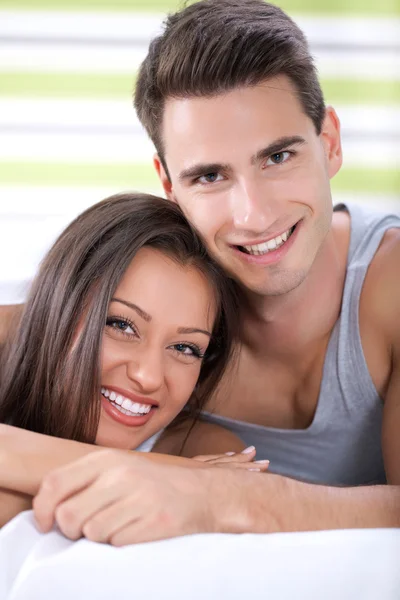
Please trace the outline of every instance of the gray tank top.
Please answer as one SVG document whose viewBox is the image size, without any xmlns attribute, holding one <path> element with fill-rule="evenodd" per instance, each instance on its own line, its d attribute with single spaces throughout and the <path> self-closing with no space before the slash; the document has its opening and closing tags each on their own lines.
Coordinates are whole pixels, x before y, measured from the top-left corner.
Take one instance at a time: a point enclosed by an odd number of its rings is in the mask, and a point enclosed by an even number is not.
<svg viewBox="0 0 400 600">
<path fill-rule="evenodd" d="M 262 426 L 203 412 L 202 420 L 220 425 L 232 431 L 247 445 L 256 445 L 258 459 L 266 458 L 270 460 L 270 471 L 305 481 L 333 485 L 354 486 L 358 485 L 386 483 L 381 446 L 382 402 L 371 379 L 362 349 L 359 327 L 359 300 L 367 269 L 379 246 L 383 236 L 389 228 L 400 228 L 400 216 L 370 213 L 359 206 L 339 204 L 334 210 L 347 210 L 351 218 L 351 229 L 347 268 L 341 313 L 333 329 L 326 353 L 318 402 L 313 421 L 308 428 L 300 430 L 281 429 Z"/>
</svg>

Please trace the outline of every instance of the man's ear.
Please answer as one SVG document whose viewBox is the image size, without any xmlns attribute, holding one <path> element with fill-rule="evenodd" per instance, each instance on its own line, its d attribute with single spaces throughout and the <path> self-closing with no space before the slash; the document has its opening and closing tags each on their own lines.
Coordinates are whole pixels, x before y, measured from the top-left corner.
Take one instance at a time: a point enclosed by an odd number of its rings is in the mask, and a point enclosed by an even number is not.
<svg viewBox="0 0 400 600">
<path fill-rule="evenodd" d="M 175 201 L 172 188 L 172 184 L 166 172 L 158 154 L 155 154 L 153 158 L 153 163 L 167 198 L 175 203 Z"/>
<path fill-rule="evenodd" d="M 341 143 L 340 122 L 335 110 L 329 106 L 326 109 L 326 114 L 322 126 L 321 137 L 328 165 L 329 178 L 332 178 L 339 170 L 342 164 L 343 159 Z"/>
</svg>

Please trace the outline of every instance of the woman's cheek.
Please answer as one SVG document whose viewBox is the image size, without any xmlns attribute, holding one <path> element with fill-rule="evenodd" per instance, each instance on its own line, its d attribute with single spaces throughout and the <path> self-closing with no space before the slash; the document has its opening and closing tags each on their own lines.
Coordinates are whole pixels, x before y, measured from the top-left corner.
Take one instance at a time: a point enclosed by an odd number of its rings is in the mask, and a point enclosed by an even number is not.
<svg viewBox="0 0 400 600">
<path fill-rule="evenodd" d="M 169 385 L 171 403 L 176 414 L 178 414 L 184 407 L 187 403 L 194 390 L 200 374 L 200 367 L 201 369 L 200 361 L 198 361 L 192 365 L 183 365 L 172 374 L 170 372 Z"/>
</svg>

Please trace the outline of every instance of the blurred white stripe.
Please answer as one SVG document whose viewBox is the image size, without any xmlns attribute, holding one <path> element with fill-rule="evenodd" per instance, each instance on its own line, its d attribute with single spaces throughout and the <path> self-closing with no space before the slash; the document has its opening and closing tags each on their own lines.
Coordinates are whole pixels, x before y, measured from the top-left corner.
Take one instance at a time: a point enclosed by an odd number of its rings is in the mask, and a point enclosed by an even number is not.
<svg viewBox="0 0 400 600">
<path fill-rule="evenodd" d="M 9 161 L 45 162 L 50 164 L 59 162 L 76 163 L 116 164 L 125 163 L 151 163 L 154 152 L 152 144 L 144 134 L 135 135 L 108 135 L 102 134 L 98 135 L 30 133 L 12 133 L 1 135 L 0 160 Z"/>
<path fill-rule="evenodd" d="M 49 164 L 62 162 L 69 163 L 94 163 L 98 164 L 143 163 L 150 164 L 154 151 L 152 144 L 145 135 L 78 135 L 48 134 L 44 133 L 30 134 L 12 133 L 14 134 L 2 134 L 2 142 L 0 148 L 0 160 L 6 161 L 39 162 L 45 162 Z M 358 167 L 369 166 L 373 168 L 385 167 L 390 168 L 399 168 L 400 140 L 376 140 L 372 137 L 360 140 L 344 139 L 342 143 L 346 166 Z"/>
<path fill-rule="evenodd" d="M 141 130 L 141 126 L 135 112 L 131 98 L 127 97 L 123 100 L 100 100 L 95 98 L 83 99 L 38 98 L 32 97 L 0 97 L 0 127 L 7 125 L 16 124 L 23 126 L 37 125 L 38 126 L 87 127 L 91 126 L 96 127 L 126 127 L 128 132 L 132 129 Z"/>
<path fill-rule="evenodd" d="M 95 46 L 88 46 L 84 44 L 62 44 L 24 43 L 18 44 L 4 42 L 0 44 L 0 70 L 6 73 L 22 71 L 43 72 L 69 72 L 73 73 L 90 72 L 94 73 L 133 74 L 147 54 L 147 47 L 109 47 L 105 45 Z"/>
<path fill-rule="evenodd" d="M 0 215 L 2 222 L 4 218 L 12 218 L 17 217 L 27 221 L 32 220 L 54 219 L 54 223 L 60 221 L 67 223 L 84 210 L 95 203 L 113 194 L 129 190 L 114 186 L 35 186 L 14 185 L 1 187 L 1 197 L 7 201 L 7 205 L 0 202 Z M 384 195 L 352 193 L 334 193 L 333 198 L 334 203 L 345 202 L 354 202 L 370 206 L 380 210 L 394 210 L 398 213 L 400 211 L 399 198 L 393 195 Z M 140 191 L 162 195 L 161 186 L 156 185 L 146 189 L 140 189 Z M 136 190 L 133 180 L 131 190 Z"/>
<path fill-rule="evenodd" d="M 12 11 L 0 10 L 0 36 L 45 38 L 64 37 L 77 41 L 83 37 L 90 41 L 101 39 L 110 42 L 117 40 L 136 40 L 147 44 L 161 29 L 164 14 L 130 12 L 42 11 Z M 290 14 L 306 34 L 311 44 L 324 44 L 356 46 L 361 44 L 367 46 L 400 47 L 400 19 L 395 17 L 390 18 L 353 16 L 339 17 L 310 17 L 298 16 Z"/>
<path fill-rule="evenodd" d="M 19 44 L 3 42 L 0 45 L 0 70 L 6 73 L 22 71 L 41 72 L 66 72 L 73 73 L 90 72 L 94 73 L 135 74 L 147 53 L 147 46 L 137 47 L 128 46 L 124 47 L 102 45 L 68 44 L 23 43 Z M 321 76 L 326 77 L 339 77 L 377 79 L 400 79 L 400 54 L 389 48 L 380 52 L 357 50 L 350 53 L 336 50 L 330 51 L 323 50 L 314 53 L 317 67 Z"/>
<path fill-rule="evenodd" d="M 129 190 L 120 186 L 48 186 L 13 185 L 9 186 L 1 186 L 1 197 L 5 201 L 0 203 L 0 219 L 17 217 L 28 220 L 32 218 L 60 218 L 71 220 L 87 208 L 105 198 L 114 194 Z M 156 185 L 147 189 L 135 187 L 134 179 L 130 190 L 158 194 L 162 194 L 161 186 Z"/>
<path fill-rule="evenodd" d="M 84 99 L 55 99 L 27 97 L 0 97 L 0 127 L 18 126 L 18 128 L 29 127 L 53 127 L 61 129 L 76 128 L 97 128 L 101 129 L 110 128 L 110 133 L 114 129 L 123 130 L 128 134 L 141 133 L 143 129 L 135 113 L 131 98 L 127 97 L 123 100 L 98 100 L 94 98 Z M 373 105 L 339 105 L 335 107 L 340 119 L 344 133 L 358 131 L 367 136 L 379 134 L 381 135 L 400 136 L 400 107 L 393 106 Z"/>
</svg>

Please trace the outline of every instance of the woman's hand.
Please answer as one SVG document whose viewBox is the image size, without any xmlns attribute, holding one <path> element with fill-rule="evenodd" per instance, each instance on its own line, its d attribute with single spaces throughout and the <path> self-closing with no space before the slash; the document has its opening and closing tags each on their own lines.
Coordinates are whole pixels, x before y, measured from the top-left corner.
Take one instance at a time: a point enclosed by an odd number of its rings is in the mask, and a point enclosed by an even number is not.
<svg viewBox="0 0 400 600">
<path fill-rule="evenodd" d="M 92 541 L 108 543 L 118 546 L 200 531 L 215 531 L 211 510 L 207 509 L 209 480 L 214 470 L 206 464 L 200 468 L 190 468 L 186 466 L 158 465 L 135 453 L 127 454 L 117 450 L 104 450 L 87 456 L 52 472 L 44 478 L 39 491 L 32 504 L 38 527 L 44 532 L 49 531 L 55 522 L 66 537 L 75 540 L 83 536 Z M 221 457 L 210 460 L 218 461 Z"/>
<path fill-rule="evenodd" d="M 270 462 L 266 460 L 253 461 L 256 455 L 256 449 L 254 446 L 250 446 L 239 453 L 229 452 L 223 454 L 201 455 L 193 457 L 193 460 L 199 461 L 205 463 L 209 466 L 214 466 L 227 468 L 242 469 L 250 471 L 256 471 L 263 472 L 267 470 Z"/>
</svg>

